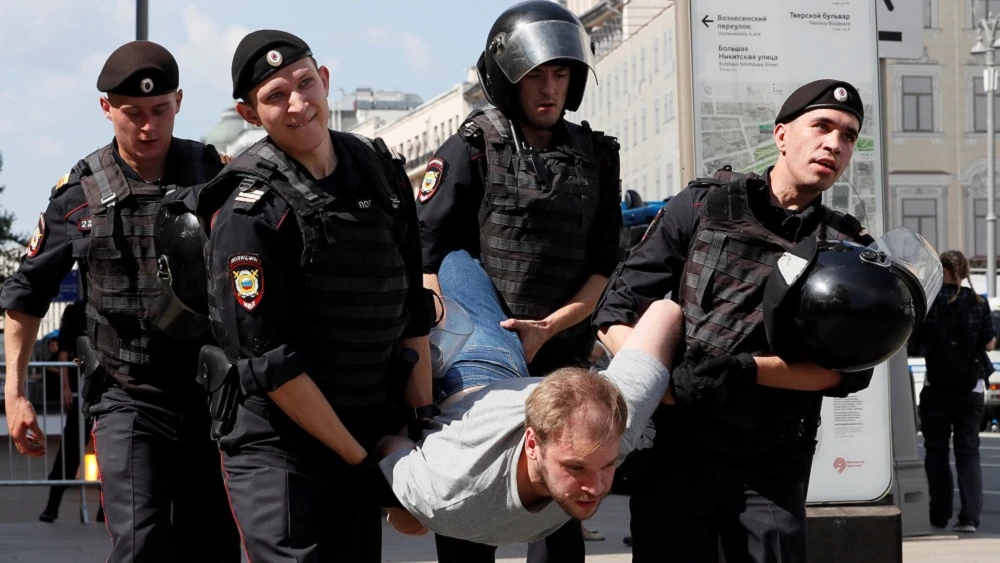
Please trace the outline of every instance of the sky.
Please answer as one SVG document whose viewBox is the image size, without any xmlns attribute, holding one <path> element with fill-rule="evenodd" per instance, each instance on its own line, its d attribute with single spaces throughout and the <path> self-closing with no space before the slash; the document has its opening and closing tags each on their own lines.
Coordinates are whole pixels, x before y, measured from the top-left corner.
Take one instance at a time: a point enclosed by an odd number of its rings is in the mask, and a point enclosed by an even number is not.
<svg viewBox="0 0 1000 563">
<path fill-rule="evenodd" d="M 148 39 L 168 48 L 178 61 L 183 99 L 173 135 L 197 140 L 203 137 L 233 102 L 231 95 L 231 60 L 237 44 L 248 32 L 259 29 L 278 29 L 297 34 L 309 44 L 317 61 L 331 70 L 331 100 L 360 86 L 416 93 L 427 101 L 463 80 L 485 45 L 486 36 L 495 18 L 517 0 L 277 0 L 149 0 Z M 15 213 L 14 232 L 29 236 L 46 205 L 53 185 L 79 160 L 112 140 L 114 131 L 100 109 L 96 79 L 108 55 L 119 46 L 136 38 L 135 0 L 0 0 L 0 148 L 3 158 L 0 184 L 7 187 L 0 196 L 0 206 Z"/>
</svg>

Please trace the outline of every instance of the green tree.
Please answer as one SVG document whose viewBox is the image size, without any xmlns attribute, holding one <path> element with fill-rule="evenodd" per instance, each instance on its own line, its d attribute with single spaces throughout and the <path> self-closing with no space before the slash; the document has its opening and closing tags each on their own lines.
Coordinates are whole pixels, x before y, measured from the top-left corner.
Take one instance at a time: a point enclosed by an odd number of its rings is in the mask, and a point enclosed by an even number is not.
<svg viewBox="0 0 1000 563">
<path fill-rule="evenodd" d="M 18 265 L 18 261 L 28 241 L 28 237 L 22 233 L 16 233 L 12 231 L 15 215 L 11 211 L 0 208 L 0 281 L 13 274 Z M 0 172 L 2 172 L 3 164 L 3 156 L 0 152 Z M 0 196 L 6 188 L 0 183 Z"/>
</svg>

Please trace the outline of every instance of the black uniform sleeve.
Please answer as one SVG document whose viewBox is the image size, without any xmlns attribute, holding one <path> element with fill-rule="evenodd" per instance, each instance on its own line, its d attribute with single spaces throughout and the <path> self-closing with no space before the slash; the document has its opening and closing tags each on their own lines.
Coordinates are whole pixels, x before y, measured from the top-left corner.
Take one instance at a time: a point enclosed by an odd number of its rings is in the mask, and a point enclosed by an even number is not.
<svg viewBox="0 0 1000 563">
<path fill-rule="evenodd" d="M 37 225 L 28 248 L 22 257 L 17 272 L 5 281 L 0 296 L 0 307 L 18 311 L 40 318 L 45 316 L 53 298 L 58 294 L 60 284 L 70 270 L 76 260 L 85 258 L 89 244 L 90 212 L 81 186 L 74 173 L 64 185 L 54 188 L 48 205 Z"/>
<path fill-rule="evenodd" d="M 617 151 L 606 150 L 606 154 L 601 163 L 601 190 L 594 226 L 590 234 L 589 251 L 593 273 L 607 277 L 611 276 L 624 256 L 621 246 L 622 221 L 619 156 Z"/>
<path fill-rule="evenodd" d="M 690 187 L 683 190 L 666 205 L 652 222 L 642 240 L 615 272 L 608 284 L 597 307 L 593 320 L 593 325 L 596 331 L 615 324 L 634 326 L 640 316 L 651 303 L 664 297 L 671 292 L 676 295 L 691 239 L 697 226 L 702 202 L 709 191 L 704 187 Z"/>
<path fill-rule="evenodd" d="M 210 240 L 210 273 L 215 281 L 214 297 L 219 305 L 227 347 L 238 351 L 237 367 L 242 387 L 246 393 L 260 395 L 274 390 L 309 369 L 308 360 L 292 337 L 296 333 L 293 312 L 301 309 L 293 300 L 303 292 L 294 285 L 294 280 L 301 279 L 299 261 L 302 249 L 294 216 L 284 201 L 270 191 L 250 212 L 234 211 L 232 196 L 219 212 L 212 229 Z M 252 289 L 254 280 L 259 284 L 256 305 L 247 290 Z M 236 283 L 241 279 L 246 283 L 241 297 Z"/>
<path fill-rule="evenodd" d="M 455 250 L 466 250 L 476 257 L 479 253 L 479 240 L 478 211 L 484 192 L 482 180 L 475 161 L 482 157 L 482 153 L 470 147 L 465 138 L 456 134 L 448 138 L 431 159 L 424 181 L 418 193 L 417 214 L 420 228 L 423 260 L 423 272 L 436 274 L 446 254 Z M 440 162 L 441 169 L 434 178 L 436 161 Z"/>
</svg>

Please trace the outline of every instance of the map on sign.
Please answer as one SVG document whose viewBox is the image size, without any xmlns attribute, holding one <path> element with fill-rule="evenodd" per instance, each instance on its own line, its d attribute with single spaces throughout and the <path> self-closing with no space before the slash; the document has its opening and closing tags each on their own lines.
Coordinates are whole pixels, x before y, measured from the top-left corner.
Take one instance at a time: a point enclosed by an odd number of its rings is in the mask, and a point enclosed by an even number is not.
<svg viewBox="0 0 1000 563">
<path fill-rule="evenodd" d="M 876 99 L 877 59 L 875 54 L 870 2 L 859 0 L 800 0 L 791 10 L 788 3 L 774 0 L 749 3 L 731 0 L 697 0 L 692 7 L 692 25 L 695 116 L 696 170 L 699 176 L 709 176 L 724 165 L 731 165 L 734 170 L 762 174 L 777 161 L 778 153 L 773 137 L 774 119 L 782 103 L 799 86 L 822 77 L 848 81 L 858 89 L 865 106 L 865 118 L 850 166 L 836 184 L 824 194 L 824 203 L 836 210 L 854 215 L 873 233 L 881 233 L 880 172 L 876 147 L 879 118 L 873 103 Z"/>
<path fill-rule="evenodd" d="M 700 175 L 711 176 L 716 170 L 728 164 L 738 171 L 762 174 L 777 161 L 778 151 L 773 137 L 775 117 L 783 102 L 801 83 L 752 82 L 735 85 L 703 85 L 698 108 L 700 131 L 700 164 L 698 171 Z M 837 210 L 854 215 L 863 223 L 867 223 L 869 213 L 876 213 L 875 138 L 874 120 L 866 118 L 856 144 L 850 167 L 826 194 L 824 203 Z M 865 116 L 873 116 L 872 105 L 866 103 Z M 872 99 L 873 93 L 861 90 L 862 99 Z"/>
</svg>

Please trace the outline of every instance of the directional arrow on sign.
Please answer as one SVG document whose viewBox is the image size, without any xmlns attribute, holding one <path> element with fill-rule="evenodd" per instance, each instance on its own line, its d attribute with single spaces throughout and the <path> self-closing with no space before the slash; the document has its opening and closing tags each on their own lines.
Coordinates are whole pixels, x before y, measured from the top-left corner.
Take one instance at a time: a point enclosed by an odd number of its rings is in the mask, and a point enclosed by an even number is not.
<svg viewBox="0 0 1000 563">
<path fill-rule="evenodd" d="M 709 25 L 708 24 L 713 22 L 716 20 L 710 20 L 706 14 L 701 21 L 705 26 L 705 27 L 709 27 Z"/>
</svg>

